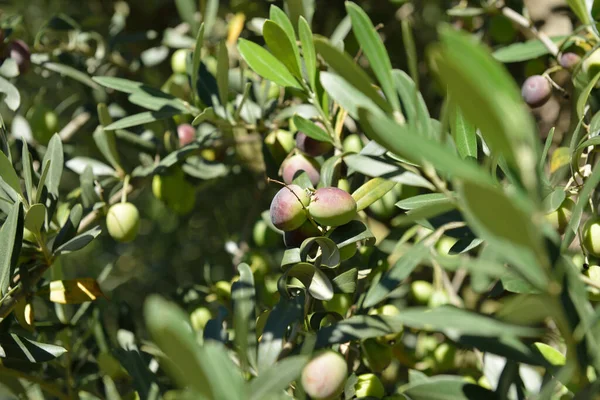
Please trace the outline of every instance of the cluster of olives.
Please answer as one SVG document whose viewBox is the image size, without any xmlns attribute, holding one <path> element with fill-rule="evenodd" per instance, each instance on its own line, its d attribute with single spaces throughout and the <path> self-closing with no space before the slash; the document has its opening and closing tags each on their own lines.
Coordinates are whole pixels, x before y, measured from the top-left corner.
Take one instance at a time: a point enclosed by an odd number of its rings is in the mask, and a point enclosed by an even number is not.
<svg viewBox="0 0 600 400">
<path fill-rule="evenodd" d="M 528 105 L 534 108 L 540 107 L 546 103 L 551 97 L 552 93 L 552 82 L 548 76 L 540 75 L 532 75 L 526 79 L 521 88 L 521 93 L 524 100 Z M 581 50 L 577 48 L 573 51 L 569 50 L 561 53 L 558 57 L 558 62 L 559 66 L 568 71 L 574 71 L 577 66 L 581 63 L 581 70 L 590 78 L 594 77 L 600 70 L 600 51 L 596 50 L 583 60 L 580 54 Z"/>
<path fill-rule="evenodd" d="M 314 190 L 305 190 L 294 184 L 289 184 L 279 190 L 273 199 L 270 208 L 270 215 L 273 225 L 284 232 L 284 240 L 287 247 L 294 247 L 300 244 L 307 238 L 319 235 L 321 231 L 318 225 L 322 227 L 336 227 L 349 223 L 357 215 L 357 203 L 349 193 L 336 187 L 325 187 Z"/>
</svg>

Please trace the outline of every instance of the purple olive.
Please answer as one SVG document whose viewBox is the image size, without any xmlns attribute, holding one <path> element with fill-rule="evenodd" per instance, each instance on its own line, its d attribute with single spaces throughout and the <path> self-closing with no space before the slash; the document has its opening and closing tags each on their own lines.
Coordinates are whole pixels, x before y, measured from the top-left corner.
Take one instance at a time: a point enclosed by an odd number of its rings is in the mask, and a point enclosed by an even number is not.
<svg viewBox="0 0 600 400">
<path fill-rule="evenodd" d="M 317 227 L 307 220 L 297 229 L 290 231 L 284 232 L 284 243 L 287 248 L 299 247 L 303 241 L 311 237 L 321 236 L 321 233 Z"/>
<path fill-rule="evenodd" d="M 550 99 L 552 92 L 552 87 L 548 79 L 540 75 L 533 75 L 524 82 L 521 93 L 523 98 L 528 105 L 535 108 L 543 105 Z"/>
<path fill-rule="evenodd" d="M 316 140 L 308 136 L 304 133 L 299 131 L 296 135 L 296 146 L 299 150 L 308 155 L 314 157 L 322 155 L 327 153 L 332 150 L 333 147 L 331 143 Z"/>
<path fill-rule="evenodd" d="M 572 69 L 581 61 L 581 57 L 577 54 L 573 52 L 567 52 L 560 55 L 559 59 L 559 63 L 563 68 L 568 69 Z"/>
<path fill-rule="evenodd" d="M 312 159 L 299 154 L 297 154 L 284 161 L 282 165 L 282 175 L 283 179 L 286 184 L 290 185 L 298 172 L 305 171 L 313 185 L 317 185 L 320 178 L 319 166 L 317 162 Z"/>
<path fill-rule="evenodd" d="M 297 185 L 289 185 L 280 190 L 273 198 L 270 208 L 270 214 L 271 220 L 274 226 L 284 231 L 291 231 L 300 228 L 307 219 L 305 208 L 310 202 L 310 198 L 306 191 Z"/>
<path fill-rule="evenodd" d="M 28 45 L 23 41 L 18 39 L 11 42 L 9 46 L 10 56 L 16 63 L 21 74 L 25 73 L 29 70 L 30 66 L 30 56 L 31 54 Z"/>
<path fill-rule="evenodd" d="M 316 190 L 312 196 L 308 209 L 311 216 L 317 223 L 327 226 L 339 226 L 344 225 L 354 219 L 357 213 L 357 206 L 356 202 L 352 196 L 344 190 L 334 187 L 327 187 Z"/>
<path fill-rule="evenodd" d="M 190 124 L 182 124 L 177 127 L 177 132 L 180 144 L 182 147 L 194 141 L 196 137 L 196 129 Z"/>
</svg>

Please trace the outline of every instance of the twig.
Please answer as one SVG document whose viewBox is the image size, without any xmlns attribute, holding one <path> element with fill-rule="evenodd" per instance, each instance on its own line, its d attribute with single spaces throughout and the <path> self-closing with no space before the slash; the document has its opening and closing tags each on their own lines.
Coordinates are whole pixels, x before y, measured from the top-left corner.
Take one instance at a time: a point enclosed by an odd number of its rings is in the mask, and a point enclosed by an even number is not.
<svg viewBox="0 0 600 400">
<path fill-rule="evenodd" d="M 14 370 L 6 367 L 0 364 L 0 374 L 6 376 L 10 376 L 27 380 L 40 386 L 41 389 L 45 391 L 49 394 L 61 400 L 70 400 L 71 398 L 63 393 L 61 390 L 45 380 L 44 379 L 28 375 L 20 371 Z"/>
<path fill-rule="evenodd" d="M 503 15 L 519 26 L 521 29 L 531 33 L 541 42 L 555 58 L 559 55 L 559 48 L 545 33 L 541 32 L 535 27 L 531 21 L 515 11 L 507 7 L 502 7 L 501 11 Z"/>
</svg>

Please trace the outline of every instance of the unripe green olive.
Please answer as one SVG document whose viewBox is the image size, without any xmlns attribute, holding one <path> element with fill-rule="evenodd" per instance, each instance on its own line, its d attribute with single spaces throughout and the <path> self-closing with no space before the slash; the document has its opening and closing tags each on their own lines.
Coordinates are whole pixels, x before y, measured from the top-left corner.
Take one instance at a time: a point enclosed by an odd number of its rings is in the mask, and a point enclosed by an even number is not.
<svg viewBox="0 0 600 400">
<path fill-rule="evenodd" d="M 583 245 L 586 250 L 591 254 L 596 257 L 600 257 L 600 217 L 594 217 L 589 220 L 585 223 L 583 230 Z"/>
<path fill-rule="evenodd" d="M 382 398 L 385 394 L 385 390 L 383 385 L 379 378 L 373 374 L 369 373 L 367 374 L 363 374 L 358 376 L 354 387 L 355 389 L 355 394 L 357 398 L 368 397 Z"/>
<path fill-rule="evenodd" d="M 433 354 L 437 369 L 441 371 L 445 371 L 454 368 L 455 357 L 456 353 L 456 348 L 448 343 L 442 343 L 434 350 Z"/>
<path fill-rule="evenodd" d="M 168 174 L 162 175 L 154 175 L 152 183 L 152 190 L 155 197 L 163 202 L 171 209 L 180 215 L 185 215 L 192 211 L 195 205 L 196 197 L 194 186 L 187 181 L 183 172 L 180 168 L 176 168 Z"/>
<path fill-rule="evenodd" d="M 344 152 L 351 152 L 360 153 L 363 147 L 363 143 L 359 135 L 355 134 L 351 134 L 344 138 L 342 145 Z"/>
<path fill-rule="evenodd" d="M 429 282 L 421 280 L 416 281 L 412 282 L 410 289 L 412 297 L 417 303 L 422 304 L 427 304 L 429 301 L 434 291 L 432 284 Z"/>
<path fill-rule="evenodd" d="M 590 79 L 594 77 L 600 70 L 600 49 L 597 49 L 586 58 L 583 60 L 582 71 L 586 73 Z"/>
<path fill-rule="evenodd" d="M 294 135 L 290 132 L 285 130 L 279 129 L 271 132 L 265 137 L 264 141 L 267 148 L 271 154 L 276 163 L 282 163 L 286 157 L 293 149 L 295 145 Z"/>
<path fill-rule="evenodd" d="M 307 394 L 314 400 L 330 400 L 337 399 L 342 394 L 347 377 L 347 367 L 346 362 L 340 354 L 331 350 L 327 350 L 319 354 L 315 357 L 304 367 L 301 378 L 302 386 Z"/>
<path fill-rule="evenodd" d="M 392 351 L 390 346 L 382 343 L 375 339 L 370 338 L 362 341 L 361 344 L 361 351 L 363 363 L 373 372 L 377 373 L 382 371 L 389 366 L 392 360 Z"/>
<path fill-rule="evenodd" d="M 584 273 L 593 281 L 600 284 L 600 266 L 596 265 L 590 265 Z M 587 285 L 588 300 L 599 301 L 600 299 L 600 289 Z"/>
<path fill-rule="evenodd" d="M 546 220 L 561 234 L 564 234 L 572 215 L 572 211 L 575 204 L 573 200 L 569 198 L 566 198 L 556 211 L 554 211 L 545 215 Z"/>
<path fill-rule="evenodd" d="M 311 197 L 311 201 L 308 207 L 308 210 L 312 218 L 318 223 L 325 226 L 339 226 L 344 225 L 353 220 L 357 213 L 357 204 L 353 197 L 348 193 L 336 187 L 324 187 L 316 190 Z"/>
<path fill-rule="evenodd" d="M 214 286 L 214 290 L 218 297 L 221 299 L 226 301 L 230 299 L 231 295 L 231 288 L 232 284 L 230 282 L 221 280 L 223 281 L 219 281 L 215 282 Z"/>
<path fill-rule="evenodd" d="M 255 244 L 259 247 L 274 247 L 278 244 L 280 239 L 280 235 L 268 226 L 266 222 L 261 219 L 256 222 L 253 228 L 253 239 Z"/>
<path fill-rule="evenodd" d="M 140 218 L 137 208 L 131 203 L 118 203 L 112 206 L 111 206 L 107 214 L 106 221 L 107 229 L 111 237 L 116 240 L 122 242 L 129 242 L 134 240 L 138 234 Z"/>
<path fill-rule="evenodd" d="M 341 316 L 345 316 L 348 310 L 352 304 L 352 299 L 351 295 L 343 293 L 338 293 L 333 295 L 332 299 L 323 301 L 323 305 L 325 309 L 330 312 L 335 312 L 341 315 Z"/>
<path fill-rule="evenodd" d="M 306 191 L 299 186 L 293 184 L 282 188 L 274 197 L 270 206 L 270 214 L 271 220 L 274 226 L 284 231 L 291 231 L 300 228 L 305 222 L 307 218 L 305 207 L 309 206 L 310 198 Z"/>
<path fill-rule="evenodd" d="M 171 58 L 171 67 L 174 73 L 183 74 L 187 74 L 187 58 L 190 50 L 182 49 L 177 49 L 173 54 Z"/>
<path fill-rule="evenodd" d="M 434 308 L 442 306 L 450 303 L 450 299 L 445 291 L 440 290 L 438 291 L 434 291 L 432 294 L 428 304 L 429 307 Z"/>
<path fill-rule="evenodd" d="M 396 306 L 392 304 L 385 304 L 376 309 L 369 310 L 369 315 L 395 316 L 400 314 L 400 310 Z M 403 333 L 403 328 L 399 332 L 392 333 L 376 338 L 382 342 L 388 342 L 397 341 L 401 337 Z"/>
<path fill-rule="evenodd" d="M 442 236 L 438 241 L 436 245 L 439 254 L 443 257 L 451 258 L 455 258 L 457 255 L 453 254 L 449 254 L 451 249 L 458 240 L 455 238 L 447 236 Z"/>
<path fill-rule="evenodd" d="M 33 136 L 37 142 L 43 145 L 47 145 L 52 137 L 58 130 L 58 116 L 53 110 L 43 105 L 35 105 L 28 113 L 28 118 Z"/>
<path fill-rule="evenodd" d="M 208 308 L 204 307 L 198 307 L 191 313 L 190 318 L 191 324 L 193 328 L 197 333 L 203 331 L 208 321 L 212 319 L 212 314 Z"/>
<path fill-rule="evenodd" d="M 337 187 L 347 192 L 350 192 L 351 188 L 350 183 L 347 178 L 341 178 L 338 180 L 338 184 Z"/>
<path fill-rule="evenodd" d="M 397 214 L 399 210 L 395 205 L 398 200 L 398 196 L 395 190 L 390 190 L 382 197 L 373 203 L 368 207 L 371 212 L 378 219 L 383 221 L 387 220 Z"/>
</svg>

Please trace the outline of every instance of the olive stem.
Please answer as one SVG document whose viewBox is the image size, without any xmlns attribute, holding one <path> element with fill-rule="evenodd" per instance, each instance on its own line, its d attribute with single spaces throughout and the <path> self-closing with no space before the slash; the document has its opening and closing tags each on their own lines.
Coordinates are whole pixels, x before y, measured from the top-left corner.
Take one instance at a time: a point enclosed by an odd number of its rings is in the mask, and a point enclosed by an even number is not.
<svg viewBox="0 0 600 400">
<path fill-rule="evenodd" d="M 559 53 L 559 49 L 557 45 L 544 33 L 539 31 L 530 20 L 526 18 L 522 15 L 508 7 L 504 6 L 501 9 L 502 14 L 510 20 L 519 26 L 523 30 L 525 30 L 533 34 L 547 49 L 556 59 Z"/>
<path fill-rule="evenodd" d="M 130 179 L 130 175 L 128 174 L 127 174 L 124 179 L 122 191 L 121 196 L 121 203 L 126 203 L 127 201 L 127 195 L 129 184 Z"/>
</svg>

